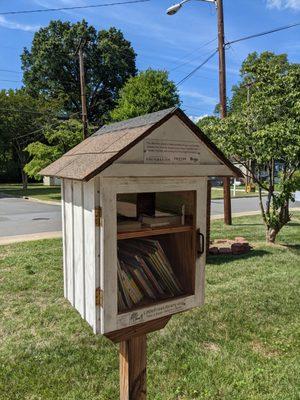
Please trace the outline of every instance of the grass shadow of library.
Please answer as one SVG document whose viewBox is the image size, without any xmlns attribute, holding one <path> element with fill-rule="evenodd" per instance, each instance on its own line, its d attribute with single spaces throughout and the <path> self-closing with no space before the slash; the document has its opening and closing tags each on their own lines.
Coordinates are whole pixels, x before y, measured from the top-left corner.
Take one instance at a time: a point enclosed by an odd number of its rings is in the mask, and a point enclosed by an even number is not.
<svg viewBox="0 0 300 400">
<path fill-rule="evenodd" d="M 254 249 L 247 253 L 238 255 L 229 254 L 219 255 L 209 255 L 207 258 L 207 263 L 211 265 L 219 265 L 233 262 L 239 260 L 247 260 L 253 258 L 262 257 L 268 254 L 269 254 L 269 252 L 265 250 L 261 249 L 257 249 L 257 250 Z"/>
<path fill-rule="evenodd" d="M 293 253 L 297 255 L 300 255 L 300 244 L 282 244 L 282 246 Z"/>
</svg>

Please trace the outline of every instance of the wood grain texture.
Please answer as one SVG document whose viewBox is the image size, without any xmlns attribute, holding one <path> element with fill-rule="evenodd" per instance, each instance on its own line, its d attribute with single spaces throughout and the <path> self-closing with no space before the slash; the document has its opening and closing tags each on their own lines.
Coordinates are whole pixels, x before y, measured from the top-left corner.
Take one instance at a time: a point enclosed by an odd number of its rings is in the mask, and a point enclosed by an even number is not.
<svg viewBox="0 0 300 400">
<path fill-rule="evenodd" d="M 209 179 L 207 182 L 207 212 L 206 237 L 206 252 L 208 255 L 210 243 L 210 235 L 211 217 L 211 182 Z"/>
<path fill-rule="evenodd" d="M 83 212 L 84 226 L 84 247 L 85 251 L 84 258 L 85 282 L 84 281 L 85 297 L 85 318 L 90 325 L 95 329 L 96 321 L 96 308 L 95 301 L 96 279 L 96 262 L 95 251 L 96 247 L 95 230 L 95 224 L 94 211 L 95 207 L 94 190 L 94 179 L 86 183 L 83 184 L 83 200 L 84 208 Z"/>
<path fill-rule="evenodd" d="M 75 280 L 74 284 L 75 290 L 75 307 L 79 312 L 84 319 L 85 317 L 85 284 L 84 286 L 85 279 L 84 256 L 85 255 L 84 240 L 84 233 L 83 212 L 84 208 L 83 199 L 82 182 L 73 182 L 73 203 L 74 225 L 74 274 Z"/>
<path fill-rule="evenodd" d="M 103 176 L 110 177 L 148 177 L 152 176 L 163 177 L 185 177 L 183 176 L 192 177 L 215 176 L 232 176 L 233 174 L 231 169 L 224 165 L 212 165 L 208 164 L 192 165 L 175 165 L 149 164 L 133 163 L 131 164 L 113 164 L 100 174 Z"/>
<path fill-rule="evenodd" d="M 145 334 L 140 336 L 134 337 L 129 340 L 120 342 L 120 400 L 146 400 L 146 369 L 147 359 L 146 361 L 147 353 L 147 339 Z"/>
<path fill-rule="evenodd" d="M 73 263 L 74 259 L 73 246 L 73 236 L 74 232 L 73 213 L 73 185 L 71 180 L 64 180 L 64 208 L 65 230 L 65 241 L 66 263 L 66 280 L 67 298 L 74 307 L 75 290 L 74 292 L 74 267 Z"/>
<path fill-rule="evenodd" d="M 179 226 L 169 227 L 149 228 L 145 228 L 141 230 L 129 232 L 121 232 L 117 234 L 118 241 L 119 240 L 133 238 L 137 238 L 154 236 L 161 235 L 170 234 L 174 233 L 189 232 L 193 230 L 193 226 L 189 225 L 183 225 Z"/>
<path fill-rule="evenodd" d="M 67 265 L 66 244 L 66 229 L 65 208 L 65 184 L 63 179 L 61 182 L 61 203 L 62 223 L 62 228 L 63 248 L 63 263 L 64 277 L 63 275 L 64 281 L 64 297 L 68 299 L 67 279 L 68 274 L 67 269 Z"/>
<path fill-rule="evenodd" d="M 230 177 L 224 177 L 223 179 L 223 183 L 224 203 L 224 220 L 225 224 L 230 225 L 232 224 L 232 220 L 231 203 L 230 183 Z"/>
<path fill-rule="evenodd" d="M 164 328 L 167 324 L 171 318 L 171 316 L 168 316 L 161 318 L 144 323 L 129 327 L 117 330 L 113 332 L 104 335 L 114 343 L 119 343 L 119 342 L 128 340 L 134 337 L 139 336 L 153 332 Z"/>
</svg>

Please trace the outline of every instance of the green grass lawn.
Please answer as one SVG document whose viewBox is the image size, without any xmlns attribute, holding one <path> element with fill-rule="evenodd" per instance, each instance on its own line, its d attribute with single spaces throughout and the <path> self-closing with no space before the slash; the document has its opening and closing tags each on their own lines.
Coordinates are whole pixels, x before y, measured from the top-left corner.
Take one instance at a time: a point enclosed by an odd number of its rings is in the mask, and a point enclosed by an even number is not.
<svg viewBox="0 0 300 400">
<path fill-rule="evenodd" d="M 19 197 L 26 196 L 31 197 L 42 200 L 55 201 L 60 201 L 61 197 L 61 191 L 59 186 L 44 186 L 41 184 L 29 184 L 27 190 L 23 190 L 21 184 L 0 184 L 0 195 L 2 193 L 11 196 L 15 196 Z"/>
<path fill-rule="evenodd" d="M 255 244 L 255 250 L 243 256 L 219 256 L 209 258 L 206 272 L 206 306 L 173 317 L 164 330 L 149 335 L 148 360 L 148 400 L 193 400 L 197 399 L 256 400 L 295 400 L 300 398 L 300 217 L 300 213 L 295 213 L 293 221 L 280 233 L 277 246 L 264 245 L 264 230 L 258 217 L 236 218 L 232 227 L 224 227 L 221 221 L 213 221 L 213 237 L 231 237 L 243 235 Z M 118 347 L 102 337 L 93 335 L 92 331 L 63 297 L 61 240 L 46 240 L 4 246 L 0 247 L 0 400 L 115 400 L 119 398 Z"/>
<path fill-rule="evenodd" d="M 232 198 L 251 197 L 258 197 L 258 191 L 254 192 L 250 192 L 248 194 L 243 188 L 239 187 L 237 188 L 235 197 L 234 195 L 233 197 L 233 187 L 231 187 L 231 196 Z M 223 199 L 223 188 L 221 187 L 217 188 L 212 188 L 212 199 Z"/>
</svg>

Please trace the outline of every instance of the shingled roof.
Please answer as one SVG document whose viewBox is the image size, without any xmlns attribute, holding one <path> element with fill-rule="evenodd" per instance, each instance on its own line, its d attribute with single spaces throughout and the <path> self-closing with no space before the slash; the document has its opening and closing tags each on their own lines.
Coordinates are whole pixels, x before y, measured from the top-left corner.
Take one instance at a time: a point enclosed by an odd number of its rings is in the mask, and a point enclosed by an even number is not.
<svg viewBox="0 0 300 400">
<path fill-rule="evenodd" d="M 123 121 L 104 126 L 91 136 L 76 146 L 65 154 L 60 158 L 42 170 L 40 174 L 46 176 L 54 176 L 63 178 L 87 181 L 101 172 L 131 148 L 174 115 L 178 116 L 198 137 L 202 141 L 214 152 L 219 159 L 233 171 L 233 175 L 240 176 L 240 171 L 233 165 L 183 112 L 181 109 L 175 107 Z"/>
</svg>

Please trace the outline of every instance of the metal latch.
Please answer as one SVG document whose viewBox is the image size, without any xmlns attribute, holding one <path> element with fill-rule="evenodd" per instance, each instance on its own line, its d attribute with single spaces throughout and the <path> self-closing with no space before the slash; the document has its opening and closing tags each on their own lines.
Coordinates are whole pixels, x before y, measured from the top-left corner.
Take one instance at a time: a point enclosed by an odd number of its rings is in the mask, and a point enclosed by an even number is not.
<svg viewBox="0 0 300 400">
<path fill-rule="evenodd" d="M 96 291 L 96 306 L 98 306 L 102 307 L 103 305 L 103 290 L 102 290 L 99 288 L 97 288 Z"/>
<path fill-rule="evenodd" d="M 197 256 L 199 257 L 204 253 L 205 249 L 205 241 L 204 236 L 200 231 L 200 229 L 197 229 L 196 233 L 197 237 Z"/>
<path fill-rule="evenodd" d="M 95 223 L 96 227 L 100 227 L 102 224 L 102 208 L 100 207 L 96 207 L 95 210 Z"/>
</svg>

